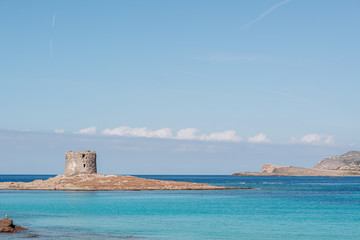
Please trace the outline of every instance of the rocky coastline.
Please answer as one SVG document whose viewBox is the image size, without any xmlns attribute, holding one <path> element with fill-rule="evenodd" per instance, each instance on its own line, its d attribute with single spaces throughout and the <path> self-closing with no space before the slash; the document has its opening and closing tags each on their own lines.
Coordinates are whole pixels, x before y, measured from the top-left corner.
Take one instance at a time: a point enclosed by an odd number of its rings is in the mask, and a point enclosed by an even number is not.
<svg viewBox="0 0 360 240">
<path fill-rule="evenodd" d="M 306 168 L 291 166 L 279 166 L 271 164 L 264 164 L 260 172 L 241 172 L 232 174 L 232 176 L 316 176 L 333 177 L 356 176 L 360 176 L 360 172 L 358 171 L 333 170 L 326 170 L 310 168 Z"/>
<path fill-rule="evenodd" d="M 272 164 L 264 164 L 260 172 L 241 172 L 232 174 L 232 176 L 320 176 L 335 177 L 356 176 L 360 176 L 360 151 L 350 151 L 346 153 L 339 156 L 325 158 L 325 159 L 316 164 L 311 168 L 307 168 L 291 166 L 279 166 Z"/>
<path fill-rule="evenodd" d="M 217 186 L 201 183 L 195 183 L 176 181 L 171 181 L 147 179 L 131 176 L 110 175 L 94 174 L 80 174 L 82 175 L 69 176 L 61 175 L 45 180 L 36 180 L 32 182 L 24 183 L 26 182 L 0 182 L 0 189 L 13 190 L 52 190 L 75 191 L 118 191 L 123 190 L 130 191 L 153 190 L 215 190 L 238 189 L 240 188 L 236 188 Z M 242 189 L 248 189 L 247 187 Z"/>
</svg>

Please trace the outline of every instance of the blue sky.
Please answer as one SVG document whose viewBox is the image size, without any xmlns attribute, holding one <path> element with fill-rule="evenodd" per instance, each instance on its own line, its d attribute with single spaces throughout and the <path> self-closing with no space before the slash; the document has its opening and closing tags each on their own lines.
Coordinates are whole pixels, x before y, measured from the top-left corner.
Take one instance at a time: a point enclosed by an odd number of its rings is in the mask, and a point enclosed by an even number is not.
<svg viewBox="0 0 360 240">
<path fill-rule="evenodd" d="M 210 158 L 205 149 L 227 146 L 225 153 L 238 170 L 260 168 L 268 159 L 279 163 L 310 166 L 324 156 L 359 149 L 360 113 L 357 109 L 360 98 L 358 93 L 360 25 L 359 1 L 262 0 L 252 1 L 153 1 L 0 1 L 0 67 L 0 108 L 1 150 L 25 151 L 27 142 L 8 144 L 5 139 L 18 135 L 29 141 L 35 140 L 44 144 L 51 139 L 67 139 L 74 146 L 56 140 L 58 150 L 90 147 L 95 150 L 101 146 L 104 139 L 115 146 L 122 141 L 141 146 L 144 141 L 150 146 L 157 145 L 159 141 L 170 145 L 189 144 L 198 149 L 198 154 L 179 155 L 175 150 L 167 155 L 168 149 L 156 148 L 154 155 L 168 164 L 169 158 L 176 158 L 183 166 L 168 173 L 186 173 L 187 160 L 200 163 Z M 202 173 L 227 172 L 219 156 L 214 153 L 208 163 L 211 169 L 207 170 L 197 167 L 190 172 Z M 258 151 L 267 152 L 266 158 L 259 156 L 251 164 L 237 154 L 239 148 L 250 155 Z M 140 165 L 147 155 L 145 151 L 127 157 Z M 125 151 L 120 149 L 103 155 L 110 159 L 124 155 Z M 296 155 L 293 160 L 279 156 L 270 148 Z M 159 162 L 147 168 L 149 173 L 166 173 L 166 169 L 158 171 Z M 36 149 L 28 156 L 32 161 L 36 158 Z M 136 164 L 126 172 L 136 173 Z M 57 170 L 45 167 L 43 173 Z M 18 172 L 33 171 L 31 167 Z M 104 167 L 104 172 L 112 170 Z"/>
</svg>

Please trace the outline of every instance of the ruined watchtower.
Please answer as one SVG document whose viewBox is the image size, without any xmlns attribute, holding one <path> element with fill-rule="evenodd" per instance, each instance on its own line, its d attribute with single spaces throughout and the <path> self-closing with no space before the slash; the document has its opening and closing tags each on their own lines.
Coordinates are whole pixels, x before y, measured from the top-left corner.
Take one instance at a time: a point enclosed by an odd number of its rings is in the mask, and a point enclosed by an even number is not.
<svg viewBox="0 0 360 240">
<path fill-rule="evenodd" d="M 90 152 L 90 150 L 86 151 L 78 152 L 66 152 L 65 172 L 65 176 L 71 176 L 81 174 L 95 174 L 97 173 L 96 160 L 96 152 Z"/>
</svg>

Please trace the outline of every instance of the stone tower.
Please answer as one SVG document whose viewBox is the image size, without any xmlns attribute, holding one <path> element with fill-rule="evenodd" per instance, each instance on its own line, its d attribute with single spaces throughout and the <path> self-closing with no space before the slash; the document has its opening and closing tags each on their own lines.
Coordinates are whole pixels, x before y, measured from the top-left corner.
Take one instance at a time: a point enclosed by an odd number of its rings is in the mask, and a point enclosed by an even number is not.
<svg viewBox="0 0 360 240">
<path fill-rule="evenodd" d="M 90 150 L 86 151 L 78 152 L 66 152 L 65 172 L 65 176 L 72 176 L 80 174 L 95 174 L 97 173 L 96 160 L 96 152 L 90 152 Z"/>
</svg>

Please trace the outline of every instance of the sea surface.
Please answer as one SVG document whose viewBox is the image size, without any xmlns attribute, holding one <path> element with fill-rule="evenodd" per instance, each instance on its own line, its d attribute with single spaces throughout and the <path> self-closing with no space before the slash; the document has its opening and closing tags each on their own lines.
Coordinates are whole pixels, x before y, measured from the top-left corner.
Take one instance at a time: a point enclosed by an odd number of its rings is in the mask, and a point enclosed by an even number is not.
<svg viewBox="0 0 360 240">
<path fill-rule="evenodd" d="M 0 235 L 0 239 L 25 239 L 29 238 L 40 239 L 126 239 L 153 240 L 215 240 L 222 239 L 233 240 L 237 239 L 258 240 L 280 240 L 284 239 L 301 240 L 360 239 L 360 177 L 341 177 L 337 178 L 319 177 L 257 177 L 223 176 L 218 175 L 210 176 L 147 175 L 138 177 L 157 179 L 206 183 L 222 186 L 255 188 L 248 190 L 238 189 L 234 190 L 146 191 L 101 191 L 97 192 L 67 191 L 34 191 L 0 190 L 0 217 L 7 215 L 14 220 L 15 224 L 29 228 L 31 230 L 15 235 Z M 46 179 L 54 176 L 48 175 L 0 175 L 0 181 L 31 181 L 35 179 Z"/>
</svg>

